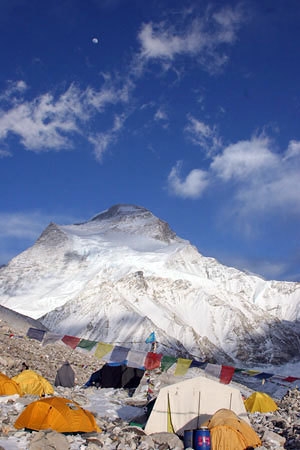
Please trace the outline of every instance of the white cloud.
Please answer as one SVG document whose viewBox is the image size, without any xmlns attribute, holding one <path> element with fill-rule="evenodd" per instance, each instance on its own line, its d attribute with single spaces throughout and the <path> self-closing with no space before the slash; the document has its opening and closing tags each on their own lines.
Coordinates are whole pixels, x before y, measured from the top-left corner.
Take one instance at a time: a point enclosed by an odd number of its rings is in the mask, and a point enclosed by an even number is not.
<svg viewBox="0 0 300 450">
<path fill-rule="evenodd" d="M 141 57 L 146 60 L 154 59 L 164 61 L 172 61 L 178 56 L 183 55 L 197 57 L 199 62 L 208 70 L 215 70 L 226 62 L 228 58 L 224 53 L 224 44 L 233 44 L 236 39 L 237 32 L 241 25 L 245 20 L 245 16 L 239 6 L 234 8 L 230 7 L 223 8 L 215 12 L 208 11 L 201 17 L 195 17 L 191 21 L 189 16 L 185 16 L 190 20 L 187 24 L 177 24 L 177 26 L 166 22 L 154 23 L 151 22 L 143 24 L 138 35 L 141 47 Z"/>
<path fill-rule="evenodd" d="M 5 91 L 0 95 L 0 101 L 9 101 L 12 103 L 15 101 L 14 96 L 18 96 L 26 91 L 28 87 L 25 81 L 21 80 L 15 81 L 9 80 L 7 83 L 7 87 Z"/>
<path fill-rule="evenodd" d="M 273 153 L 270 149 L 270 140 L 266 137 L 256 137 L 249 141 L 240 141 L 225 148 L 221 154 L 215 156 L 210 168 L 221 178 L 225 181 L 232 179 L 240 179 L 242 180 L 251 176 L 256 176 L 262 172 L 266 175 L 268 170 L 269 171 L 278 165 L 278 156 Z"/>
<path fill-rule="evenodd" d="M 179 197 L 186 198 L 199 198 L 207 187 L 209 182 L 207 173 L 199 169 L 194 169 L 187 175 L 185 179 L 182 179 L 180 174 L 182 165 L 180 161 L 172 168 L 168 178 L 168 188 L 170 193 Z"/>
<path fill-rule="evenodd" d="M 164 121 L 168 120 L 168 118 L 167 114 L 164 110 L 163 108 L 159 108 L 156 112 L 154 116 L 154 119 L 157 121 Z"/>
<path fill-rule="evenodd" d="M 225 201 L 222 205 L 222 209 L 226 215 L 234 214 L 236 218 L 244 219 L 244 233 L 251 235 L 253 222 L 270 214 L 275 214 L 281 217 L 292 217 L 300 214 L 300 141 L 291 141 L 283 154 L 273 150 L 274 143 L 266 136 L 257 136 L 247 141 L 240 141 L 224 148 L 219 154 L 214 156 L 207 172 L 199 169 L 192 170 L 186 178 L 182 179 L 180 175 L 182 163 L 177 163 L 172 169 L 168 177 L 168 184 L 171 193 L 179 197 L 189 198 L 198 198 L 210 187 L 216 189 L 228 190 L 230 194 L 227 205 Z M 201 122 L 197 122 L 197 129 L 200 135 L 205 137 L 210 135 L 210 128 Z"/>
<path fill-rule="evenodd" d="M 114 84 L 110 77 L 105 77 L 103 86 L 99 91 L 89 87 L 83 90 L 73 84 L 69 86 L 67 90 L 57 97 L 51 92 L 43 94 L 31 100 L 18 99 L 13 101 L 9 108 L 0 110 L 0 140 L 4 141 L 12 134 L 18 136 L 23 146 L 28 150 L 39 152 L 51 150 L 60 150 L 74 147 L 74 134 L 83 135 L 88 119 L 99 113 L 103 112 L 107 106 L 119 103 L 126 103 L 129 97 L 130 83 L 126 82 L 121 86 Z M 25 86 L 19 80 L 18 85 L 21 92 Z M 7 100 L 7 92 L 5 96 Z"/>
<path fill-rule="evenodd" d="M 93 144 L 94 148 L 94 153 L 98 161 L 101 163 L 104 152 L 107 150 L 108 146 L 116 142 L 119 133 L 123 127 L 126 118 L 125 114 L 121 115 L 117 115 L 114 117 L 114 121 L 113 125 L 109 131 L 98 133 L 92 135 L 88 137 L 89 142 Z"/>
<path fill-rule="evenodd" d="M 296 158 L 300 156 L 300 141 L 291 140 L 289 143 L 287 151 L 284 159 L 287 159 Z"/>
<path fill-rule="evenodd" d="M 272 142 L 267 136 L 255 137 L 248 141 L 241 141 L 225 148 L 221 154 L 214 157 L 210 167 L 210 173 L 218 178 L 224 183 L 233 183 L 235 207 L 239 214 L 250 217 L 254 212 L 261 213 L 280 211 L 288 216 L 300 213 L 300 170 L 300 159 L 299 142 L 291 141 L 285 153 L 279 153 L 272 150 Z"/>
<path fill-rule="evenodd" d="M 188 118 L 189 123 L 184 130 L 187 134 L 189 138 L 194 144 L 199 146 L 206 151 L 208 155 L 213 154 L 216 150 L 220 148 L 222 144 L 221 140 L 217 133 L 216 127 L 211 127 L 203 122 L 196 119 L 193 116 L 189 115 Z"/>
</svg>

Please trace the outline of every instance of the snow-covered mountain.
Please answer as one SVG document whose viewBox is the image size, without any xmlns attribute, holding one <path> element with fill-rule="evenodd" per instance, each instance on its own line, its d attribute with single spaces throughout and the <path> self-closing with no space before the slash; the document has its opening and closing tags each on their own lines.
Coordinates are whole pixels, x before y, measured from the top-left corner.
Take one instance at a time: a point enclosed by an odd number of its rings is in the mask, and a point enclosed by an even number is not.
<svg viewBox="0 0 300 450">
<path fill-rule="evenodd" d="M 195 247 L 175 234 L 166 222 L 162 221 L 145 208 L 132 205 L 115 205 L 84 223 L 62 226 L 52 223 L 47 227 L 33 246 L 11 260 L 8 265 L 0 269 L 0 304 L 15 311 L 39 320 L 52 331 L 93 340 L 149 350 L 149 344 L 145 344 L 145 338 L 154 330 L 160 347 L 164 353 L 203 358 L 222 363 L 239 362 L 276 364 L 300 359 L 300 283 L 290 282 L 266 281 L 261 278 L 221 264 L 214 259 L 201 255 Z"/>
</svg>

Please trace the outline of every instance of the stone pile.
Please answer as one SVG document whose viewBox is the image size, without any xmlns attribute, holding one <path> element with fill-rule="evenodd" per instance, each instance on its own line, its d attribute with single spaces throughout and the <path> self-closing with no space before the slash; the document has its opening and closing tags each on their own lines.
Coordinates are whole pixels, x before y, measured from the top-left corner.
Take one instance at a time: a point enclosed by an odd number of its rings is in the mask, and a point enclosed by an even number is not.
<svg viewBox="0 0 300 450">
<path fill-rule="evenodd" d="M 278 408 L 275 412 L 262 414 L 259 413 L 249 414 L 250 421 L 252 426 L 263 441 L 274 447 L 267 447 L 270 448 L 278 448 L 282 447 L 286 449 L 295 450 L 300 450 L 300 393 L 299 389 L 294 389 L 287 392 L 287 393 L 282 399 L 277 401 Z"/>
<path fill-rule="evenodd" d="M 1 444 L 2 440 L 17 442 L 17 448 L 28 450 L 49 450 L 53 449 L 66 450 L 102 449 L 113 450 L 183 450 L 183 441 L 177 435 L 166 433 L 159 433 L 148 436 L 144 433 L 143 429 L 137 426 L 129 426 L 128 422 L 112 416 L 108 413 L 103 418 L 94 413 L 98 426 L 102 429 L 102 433 L 95 433 L 72 435 L 64 435 L 51 430 L 32 432 L 24 430 L 16 430 L 13 425 L 20 412 L 28 404 L 38 398 L 27 395 L 22 397 L 14 396 L 0 401 L 0 450 L 5 449 L 5 445 Z M 88 403 L 87 390 L 96 388 L 85 389 L 81 388 L 92 373 L 101 367 L 100 361 L 91 354 L 74 351 L 61 342 L 44 347 L 37 341 L 26 338 L 24 334 L 19 335 L 6 323 L 2 321 L 0 325 L 0 371 L 11 377 L 18 374 L 21 369 L 22 362 L 26 362 L 29 368 L 39 373 L 53 384 L 57 370 L 66 359 L 70 362 L 76 374 L 76 389 L 56 388 L 56 394 L 76 401 L 84 408 Z M 281 400 L 276 400 L 279 408 L 276 412 L 264 414 L 255 413 L 249 415 L 250 422 L 262 441 L 262 446 L 259 450 L 300 450 L 300 393 L 298 389 L 293 389 Z M 120 402 L 124 400 L 124 395 L 129 395 L 123 390 L 117 390 L 116 397 Z"/>
</svg>

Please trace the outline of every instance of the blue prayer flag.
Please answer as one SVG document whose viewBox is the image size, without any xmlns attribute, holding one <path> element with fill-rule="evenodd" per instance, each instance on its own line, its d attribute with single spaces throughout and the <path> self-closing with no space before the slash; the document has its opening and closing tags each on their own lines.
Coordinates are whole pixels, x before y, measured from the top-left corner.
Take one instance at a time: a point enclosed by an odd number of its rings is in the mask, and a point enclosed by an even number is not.
<svg viewBox="0 0 300 450">
<path fill-rule="evenodd" d="M 145 343 L 151 343 L 156 342 L 155 332 L 152 332 L 145 341 Z"/>
</svg>

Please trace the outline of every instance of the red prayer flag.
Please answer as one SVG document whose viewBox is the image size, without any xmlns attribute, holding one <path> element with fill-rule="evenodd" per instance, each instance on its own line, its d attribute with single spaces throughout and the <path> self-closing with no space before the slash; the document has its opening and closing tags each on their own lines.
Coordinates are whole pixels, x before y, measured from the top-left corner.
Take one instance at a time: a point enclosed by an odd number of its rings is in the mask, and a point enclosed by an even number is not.
<svg viewBox="0 0 300 450">
<path fill-rule="evenodd" d="M 144 366 L 146 370 L 152 370 L 160 367 L 161 360 L 162 358 L 162 354 L 160 354 L 152 352 L 148 352 L 146 356 Z"/>
<path fill-rule="evenodd" d="M 234 367 L 230 366 L 226 366 L 222 365 L 220 375 L 220 382 L 224 384 L 228 384 L 231 382 L 235 369 Z"/>
<path fill-rule="evenodd" d="M 288 382 L 293 382 L 300 379 L 300 378 L 295 377 L 291 376 L 289 376 L 285 378 L 284 377 L 283 381 Z"/>
<path fill-rule="evenodd" d="M 79 343 L 81 339 L 77 337 L 65 335 L 62 339 L 62 340 L 65 344 L 69 346 L 73 349 L 75 349 Z"/>
</svg>

